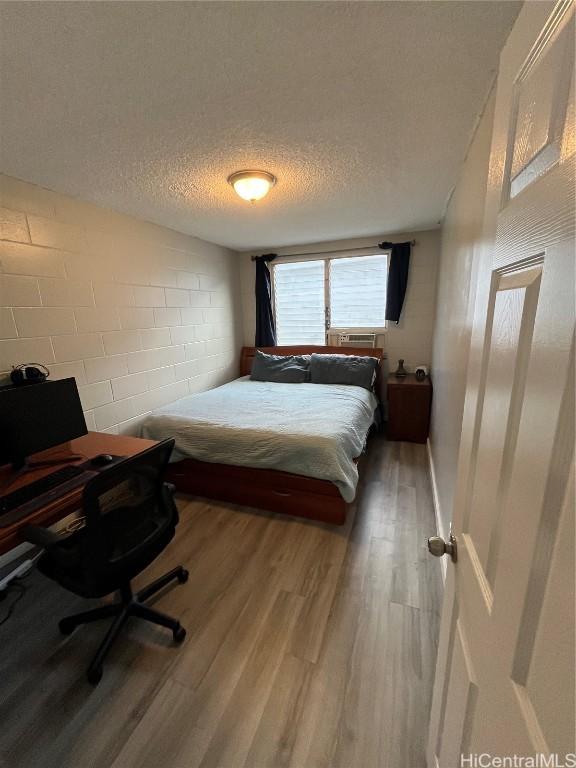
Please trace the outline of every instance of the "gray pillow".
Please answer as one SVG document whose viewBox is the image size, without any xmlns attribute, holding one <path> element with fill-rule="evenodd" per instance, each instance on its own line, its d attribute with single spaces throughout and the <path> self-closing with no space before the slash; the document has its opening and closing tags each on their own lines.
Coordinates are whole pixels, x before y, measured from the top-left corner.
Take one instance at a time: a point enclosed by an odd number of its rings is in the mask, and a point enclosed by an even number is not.
<svg viewBox="0 0 576 768">
<path fill-rule="evenodd" d="M 312 383 L 325 384 L 339 384 L 359 386 L 369 390 L 373 388 L 378 363 L 378 359 L 373 357 L 333 354 L 322 354 L 312 353 L 310 366 Z"/>
<path fill-rule="evenodd" d="M 267 354 L 257 350 L 253 361 L 251 375 L 251 380 L 281 383 L 302 383 L 310 380 L 310 355 L 290 355 L 284 356 Z"/>
</svg>

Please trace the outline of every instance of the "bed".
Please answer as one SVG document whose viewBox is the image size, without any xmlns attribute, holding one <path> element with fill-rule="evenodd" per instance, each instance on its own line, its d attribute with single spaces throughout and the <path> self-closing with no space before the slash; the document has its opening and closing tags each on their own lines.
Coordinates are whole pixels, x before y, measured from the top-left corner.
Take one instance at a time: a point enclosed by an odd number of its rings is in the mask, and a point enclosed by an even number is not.
<svg viewBox="0 0 576 768">
<path fill-rule="evenodd" d="M 374 393 L 356 386 L 312 384 L 286 384 L 252 381 L 249 377 L 256 348 L 246 347 L 241 351 L 240 378 L 213 390 L 184 398 L 149 415 L 143 425 L 143 436 L 155 439 L 174 437 L 176 441 L 173 463 L 169 466 L 167 477 L 181 491 L 191 494 L 338 524 L 345 523 L 347 504 L 354 498 L 358 477 L 357 461 L 364 447 L 367 435 L 378 411 L 378 399 Z M 259 348 L 265 352 L 277 355 L 309 354 L 313 352 L 369 356 L 382 360 L 382 350 L 352 348 L 299 346 Z M 379 365 L 375 389 L 379 392 Z"/>
</svg>

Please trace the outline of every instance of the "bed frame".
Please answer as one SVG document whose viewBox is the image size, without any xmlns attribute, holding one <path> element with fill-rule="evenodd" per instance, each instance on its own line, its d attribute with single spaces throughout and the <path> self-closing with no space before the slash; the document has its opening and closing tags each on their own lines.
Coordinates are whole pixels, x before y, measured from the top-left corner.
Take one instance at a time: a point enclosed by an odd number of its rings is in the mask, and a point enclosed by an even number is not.
<svg viewBox="0 0 576 768">
<path fill-rule="evenodd" d="M 166 480 L 174 484 L 179 491 L 189 494 L 277 512 L 300 516 L 333 524 L 341 525 L 345 523 L 347 506 L 336 486 L 329 481 L 278 471 L 204 462 L 193 459 L 185 459 L 169 465 Z M 279 355 L 309 354 L 313 352 L 376 357 L 379 361 L 375 386 L 376 394 L 381 392 L 381 373 L 383 350 L 348 347 L 320 346 L 284 346 L 280 347 L 259 347 L 263 352 Z M 240 376 L 249 375 L 257 347 L 245 347 L 241 349 L 240 364 Z"/>
</svg>

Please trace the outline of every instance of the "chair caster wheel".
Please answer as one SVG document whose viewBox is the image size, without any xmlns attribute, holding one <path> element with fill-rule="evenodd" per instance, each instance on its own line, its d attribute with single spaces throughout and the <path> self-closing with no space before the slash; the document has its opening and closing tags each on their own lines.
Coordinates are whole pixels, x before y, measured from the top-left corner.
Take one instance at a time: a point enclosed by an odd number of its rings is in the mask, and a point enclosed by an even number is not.
<svg viewBox="0 0 576 768">
<path fill-rule="evenodd" d="M 62 619 L 58 624 L 59 630 L 63 635 L 69 635 L 73 632 L 76 627 L 76 625 L 70 622 L 66 619 Z"/>
<path fill-rule="evenodd" d="M 178 624 L 178 627 L 173 630 L 173 640 L 177 643 L 182 643 L 186 636 L 186 632 L 185 628 Z"/>
<path fill-rule="evenodd" d="M 186 583 L 187 582 L 189 577 L 189 573 L 186 569 L 182 568 L 178 574 L 177 579 L 180 584 Z"/>
<path fill-rule="evenodd" d="M 90 668 L 87 672 L 87 679 L 90 684 L 94 686 L 98 685 L 102 678 L 103 672 L 102 667 L 95 668 Z"/>
</svg>

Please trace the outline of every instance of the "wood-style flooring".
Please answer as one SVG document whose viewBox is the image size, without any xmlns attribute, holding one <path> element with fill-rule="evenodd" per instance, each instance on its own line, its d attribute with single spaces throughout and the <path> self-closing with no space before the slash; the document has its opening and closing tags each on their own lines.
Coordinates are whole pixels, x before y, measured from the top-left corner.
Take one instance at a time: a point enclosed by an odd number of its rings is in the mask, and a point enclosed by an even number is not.
<svg viewBox="0 0 576 768">
<path fill-rule="evenodd" d="M 102 682 L 95 690 L 84 680 L 85 669 L 106 628 L 104 624 L 86 625 L 67 638 L 58 634 L 57 618 L 86 608 L 86 603 L 33 572 L 28 578 L 29 587 L 11 619 L 0 628 L 0 767 L 18 768 L 418 768 L 423 765 L 436 653 L 441 593 L 440 563 L 426 553 L 425 539 L 436 531 L 424 446 L 389 442 L 378 436 L 371 440 L 359 493 L 346 526 L 338 528 L 203 500 L 180 498 L 181 520 L 175 540 L 140 580 L 142 584 L 179 563 L 191 571 L 188 583 L 168 589 L 155 603 L 161 610 L 179 617 L 189 633 L 183 645 L 173 646 L 170 632 L 134 619 L 107 658 Z"/>
</svg>

